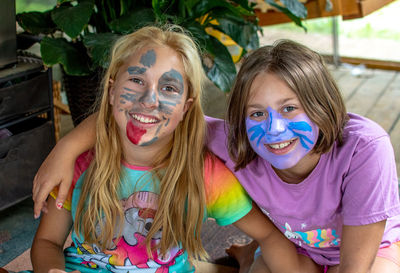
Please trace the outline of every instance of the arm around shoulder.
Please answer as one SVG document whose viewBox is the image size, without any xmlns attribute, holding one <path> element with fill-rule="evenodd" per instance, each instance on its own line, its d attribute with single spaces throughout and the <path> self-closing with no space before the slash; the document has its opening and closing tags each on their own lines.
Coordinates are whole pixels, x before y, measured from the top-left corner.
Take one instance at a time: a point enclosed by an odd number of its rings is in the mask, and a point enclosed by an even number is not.
<svg viewBox="0 0 400 273">
<path fill-rule="evenodd" d="M 33 189 L 34 211 L 35 218 L 38 218 L 42 209 L 47 212 L 46 199 L 51 190 L 56 186 L 60 184 L 59 193 L 56 204 L 62 204 L 65 200 L 72 181 L 74 166 L 76 159 L 80 154 L 94 146 L 96 135 L 96 130 L 95 130 L 97 114 L 93 114 L 86 119 L 58 142 L 42 164 L 37 173 L 33 182 Z"/>
</svg>

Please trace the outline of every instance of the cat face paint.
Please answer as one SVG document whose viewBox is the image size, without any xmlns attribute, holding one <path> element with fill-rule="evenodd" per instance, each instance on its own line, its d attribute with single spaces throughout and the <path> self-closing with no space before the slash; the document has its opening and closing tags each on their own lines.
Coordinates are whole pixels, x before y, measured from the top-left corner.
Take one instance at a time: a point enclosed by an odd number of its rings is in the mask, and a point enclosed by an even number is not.
<svg viewBox="0 0 400 273">
<path fill-rule="evenodd" d="M 187 93 L 185 81 L 183 76 L 184 72 L 183 65 L 177 53 L 171 49 L 166 47 L 156 47 L 158 48 L 145 49 L 130 57 L 125 64 L 120 69 L 110 91 L 110 102 L 113 106 L 113 110 L 116 121 L 126 137 L 132 144 L 143 146 L 148 146 L 158 142 L 163 143 L 169 141 L 172 137 L 173 132 L 178 124 L 183 118 L 185 112 L 191 99 L 185 100 Z"/>
<path fill-rule="evenodd" d="M 309 153 L 314 147 L 318 139 L 319 130 L 316 124 L 311 121 L 305 113 L 295 93 L 278 77 L 273 74 L 267 73 L 262 73 L 255 78 L 251 87 L 251 95 L 248 106 L 246 122 L 247 135 L 251 146 L 258 155 L 272 164 L 275 168 L 283 170 L 293 167 Z"/>
<path fill-rule="evenodd" d="M 318 138 L 318 127 L 304 114 L 300 114 L 292 119 L 287 119 L 271 108 L 267 107 L 268 117 L 262 121 L 257 121 L 250 118 L 246 118 L 246 127 L 249 141 L 254 151 L 260 156 L 272 164 L 276 169 L 287 169 L 294 166 L 307 154 L 313 149 Z"/>
</svg>

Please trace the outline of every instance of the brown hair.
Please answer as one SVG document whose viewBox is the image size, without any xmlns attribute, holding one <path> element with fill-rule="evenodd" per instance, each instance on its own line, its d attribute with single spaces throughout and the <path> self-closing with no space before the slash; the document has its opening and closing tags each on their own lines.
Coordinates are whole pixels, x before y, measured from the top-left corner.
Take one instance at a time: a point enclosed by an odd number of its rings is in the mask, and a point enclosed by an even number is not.
<svg viewBox="0 0 400 273">
<path fill-rule="evenodd" d="M 163 150 L 153 163 L 152 173 L 160 179 L 160 191 L 158 209 L 146 240 L 147 251 L 151 256 L 150 245 L 151 239 L 161 228 L 162 238 L 159 247 L 161 253 L 165 254 L 168 249 L 179 244 L 188 252 L 189 259 L 199 256 L 203 258 L 206 254 L 202 246 L 200 238 L 200 232 L 204 215 L 205 201 L 203 170 L 204 166 L 204 156 L 205 122 L 200 102 L 202 87 L 205 77 L 197 47 L 190 37 L 180 27 L 172 25 L 164 27 L 144 27 L 133 33 L 119 38 L 113 47 L 109 67 L 103 79 L 103 93 L 101 97 L 96 128 L 95 156 L 87 172 L 83 186 L 77 210 L 74 228 L 78 235 L 80 230 L 87 242 L 99 244 L 102 248 L 111 246 L 117 225 L 119 219 L 124 219 L 122 207 L 118 194 L 123 176 L 121 169 L 122 146 L 120 140 L 117 127 L 109 101 L 109 79 L 115 79 L 120 68 L 129 57 L 143 48 L 150 46 L 163 46 L 172 48 L 181 58 L 185 73 L 185 79 L 188 84 L 188 98 L 192 98 L 193 102 L 183 119 L 175 129 L 172 141 Z M 96 233 L 96 224 L 103 219 L 101 233 Z"/>
<path fill-rule="evenodd" d="M 285 82 L 297 96 L 306 114 L 319 128 L 319 138 L 312 152 L 323 153 L 329 151 L 336 139 L 340 143 L 342 143 L 342 130 L 348 118 L 344 102 L 340 92 L 334 80 L 325 65 L 321 56 L 305 46 L 289 40 L 279 40 L 271 46 L 264 46 L 251 53 L 244 61 L 239 71 L 231 93 L 229 99 L 226 119 L 228 124 L 228 149 L 231 157 L 236 163 L 235 170 L 243 168 L 256 157 L 256 153 L 252 149 L 248 140 L 245 123 L 248 103 L 252 84 L 257 75 L 264 72 L 273 73 Z"/>
</svg>

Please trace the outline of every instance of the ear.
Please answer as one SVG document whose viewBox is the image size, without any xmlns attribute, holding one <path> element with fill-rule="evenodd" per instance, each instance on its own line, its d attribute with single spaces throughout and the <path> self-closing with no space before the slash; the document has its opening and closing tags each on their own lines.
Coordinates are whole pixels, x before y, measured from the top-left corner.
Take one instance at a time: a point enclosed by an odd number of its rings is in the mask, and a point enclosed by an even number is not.
<svg viewBox="0 0 400 273">
<path fill-rule="evenodd" d="M 183 111 L 184 113 L 184 114 L 189 110 L 193 103 L 193 98 L 190 98 L 186 100 Z"/>
<path fill-rule="evenodd" d="M 113 105 L 114 103 L 114 98 L 115 92 L 113 84 L 114 84 L 114 80 L 110 78 L 109 81 L 108 91 L 109 95 L 109 101 L 110 105 Z"/>
</svg>

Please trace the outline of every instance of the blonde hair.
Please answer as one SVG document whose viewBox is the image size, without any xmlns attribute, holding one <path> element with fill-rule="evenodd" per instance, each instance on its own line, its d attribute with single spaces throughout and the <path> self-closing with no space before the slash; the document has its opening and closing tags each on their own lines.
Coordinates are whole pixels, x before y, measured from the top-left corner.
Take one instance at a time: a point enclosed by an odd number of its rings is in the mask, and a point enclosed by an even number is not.
<svg viewBox="0 0 400 273">
<path fill-rule="evenodd" d="M 228 123 L 228 146 L 229 154 L 236 164 L 235 170 L 243 168 L 257 156 L 251 147 L 247 135 L 245 121 L 252 83 L 258 74 L 265 72 L 273 73 L 286 83 L 297 96 L 306 114 L 319 128 L 319 135 L 318 140 L 312 152 L 317 153 L 324 153 L 329 151 L 336 139 L 340 145 L 342 141 L 342 130 L 348 119 L 346 108 L 340 92 L 334 80 L 325 65 L 321 56 L 305 46 L 289 40 L 278 40 L 274 45 L 261 47 L 250 54 L 243 63 L 239 71 L 229 99 L 226 119 Z"/>
<path fill-rule="evenodd" d="M 119 219 L 124 219 L 123 212 L 118 195 L 122 178 L 121 167 L 122 148 L 116 124 L 109 101 L 109 79 L 115 79 L 120 68 L 129 57 L 145 47 L 154 46 L 170 47 L 181 57 L 188 86 L 188 98 L 192 98 L 193 102 L 174 132 L 172 141 L 160 154 L 154 162 L 152 171 L 154 175 L 160 178 L 160 192 L 158 208 L 151 228 L 147 236 L 146 243 L 147 251 L 151 257 L 150 240 L 162 228 L 162 238 L 159 247 L 161 253 L 165 254 L 168 249 L 179 244 L 188 252 L 189 259 L 207 256 L 200 241 L 200 232 L 204 215 L 205 201 L 203 169 L 204 169 L 204 156 L 205 122 L 201 105 L 201 92 L 205 76 L 199 55 L 197 46 L 182 28 L 172 25 L 161 27 L 152 26 L 144 27 L 133 33 L 119 38 L 114 45 L 111 54 L 110 65 L 103 78 L 103 93 L 101 97 L 96 128 L 97 138 L 95 146 L 95 156 L 87 172 L 78 206 L 74 228 L 81 232 L 87 242 L 99 244 L 104 248 L 112 243 L 113 235 Z M 96 234 L 96 224 L 102 224 L 101 233 Z M 100 221 L 104 217 L 104 222 Z"/>
</svg>

